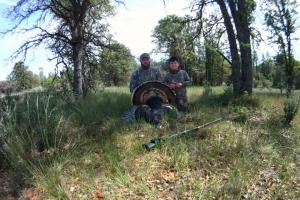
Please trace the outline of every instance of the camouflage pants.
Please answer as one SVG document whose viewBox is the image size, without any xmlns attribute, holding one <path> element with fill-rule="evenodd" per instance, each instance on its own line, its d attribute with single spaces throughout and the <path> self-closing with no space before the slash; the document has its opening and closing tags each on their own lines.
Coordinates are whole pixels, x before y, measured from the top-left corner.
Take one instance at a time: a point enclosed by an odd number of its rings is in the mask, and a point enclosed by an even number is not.
<svg viewBox="0 0 300 200">
<path fill-rule="evenodd" d="M 187 97 L 177 97 L 176 100 L 177 107 L 179 111 L 181 111 L 186 112 L 188 109 L 188 101 Z"/>
</svg>

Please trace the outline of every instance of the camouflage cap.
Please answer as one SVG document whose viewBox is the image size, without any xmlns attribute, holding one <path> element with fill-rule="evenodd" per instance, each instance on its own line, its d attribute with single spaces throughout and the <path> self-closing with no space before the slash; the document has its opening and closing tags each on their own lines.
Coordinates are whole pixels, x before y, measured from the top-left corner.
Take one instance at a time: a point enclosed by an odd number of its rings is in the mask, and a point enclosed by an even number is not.
<svg viewBox="0 0 300 200">
<path fill-rule="evenodd" d="M 150 59 L 150 55 L 147 53 L 143 53 L 142 55 L 141 53 L 140 60 L 141 60 L 145 58 L 146 58 Z"/>
</svg>

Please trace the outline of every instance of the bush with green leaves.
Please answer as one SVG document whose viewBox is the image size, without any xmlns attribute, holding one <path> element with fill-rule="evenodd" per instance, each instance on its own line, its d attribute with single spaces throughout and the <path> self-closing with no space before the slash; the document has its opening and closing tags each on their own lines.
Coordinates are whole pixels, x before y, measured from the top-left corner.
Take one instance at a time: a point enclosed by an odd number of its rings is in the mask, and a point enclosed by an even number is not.
<svg viewBox="0 0 300 200">
<path fill-rule="evenodd" d="M 39 85 L 39 81 L 37 76 L 33 74 L 34 73 L 29 70 L 28 71 L 28 66 L 25 66 L 24 62 L 20 62 L 22 61 L 15 63 L 14 67 L 12 71 L 8 77 L 8 80 L 12 81 L 14 84 L 14 86 L 16 91 L 20 91 L 28 89 L 30 89 Z"/>
<path fill-rule="evenodd" d="M 298 97 L 294 96 L 292 96 L 290 97 L 284 101 L 284 108 L 283 106 L 284 112 L 284 124 L 289 125 L 295 117 L 298 111 L 300 101 Z"/>
<path fill-rule="evenodd" d="M 250 111 L 245 107 L 236 107 L 235 110 L 236 114 L 237 112 L 237 116 L 234 120 L 235 122 L 246 123 L 246 121 L 247 121 L 249 117 L 249 113 Z"/>
</svg>

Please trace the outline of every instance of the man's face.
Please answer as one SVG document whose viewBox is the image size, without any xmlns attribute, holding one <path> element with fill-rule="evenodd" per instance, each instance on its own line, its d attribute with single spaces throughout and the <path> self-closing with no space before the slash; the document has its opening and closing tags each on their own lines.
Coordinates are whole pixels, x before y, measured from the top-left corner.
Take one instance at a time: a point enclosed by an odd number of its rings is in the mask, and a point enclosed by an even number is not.
<svg viewBox="0 0 300 200">
<path fill-rule="evenodd" d="M 147 67 L 151 66 L 150 65 L 150 59 L 148 58 L 142 58 L 141 61 L 141 65 Z"/>
<path fill-rule="evenodd" d="M 179 68 L 179 63 L 176 61 L 171 61 L 169 64 L 171 70 L 178 70 Z"/>
</svg>

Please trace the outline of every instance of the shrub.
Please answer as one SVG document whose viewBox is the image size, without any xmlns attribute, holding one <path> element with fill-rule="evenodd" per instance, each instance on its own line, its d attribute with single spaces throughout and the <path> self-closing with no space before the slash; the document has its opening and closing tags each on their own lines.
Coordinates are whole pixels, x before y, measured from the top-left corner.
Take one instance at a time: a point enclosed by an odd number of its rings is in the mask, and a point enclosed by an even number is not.
<svg viewBox="0 0 300 200">
<path fill-rule="evenodd" d="M 284 123 L 287 125 L 289 125 L 292 121 L 296 115 L 298 111 L 299 103 L 300 102 L 298 98 L 294 96 L 292 97 L 290 97 L 284 101 Z"/>
<path fill-rule="evenodd" d="M 1 115 L 0 126 L 0 134 L 2 135 L 3 143 L 3 147 L 10 162 L 11 166 L 20 172 L 25 174 L 32 173 L 35 169 L 40 168 L 45 164 L 48 165 L 54 160 L 61 157 L 61 153 L 65 150 L 64 148 L 68 141 L 64 129 L 64 122 L 65 122 L 61 108 L 58 101 L 50 95 L 46 94 L 31 94 L 24 97 L 24 99 L 18 102 L 15 102 L 14 107 L 10 107 L 13 105 L 7 105 L 6 110 L 6 115 Z"/>
<path fill-rule="evenodd" d="M 208 96 L 212 95 L 212 89 L 210 83 L 206 81 L 204 84 L 204 87 L 203 96 Z"/>
<path fill-rule="evenodd" d="M 232 87 L 227 87 L 225 88 L 223 93 L 219 95 L 218 100 L 218 102 L 222 104 L 223 105 L 228 105 L 232 99 L 233 99 L 235 95 L 234 95 Z"/>
<path fill-rule="evenodd" d="M 235 109 L 235 111 L 238 115 L 234 120 L 234 121 L 244 123 L 248 120 L 249 116 L 249 110 L 247 108 L 243 107 L 239 107 Z"/>
</svg>

